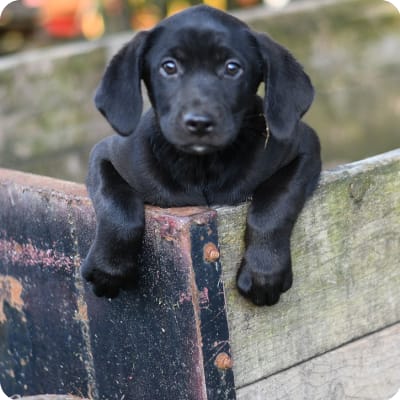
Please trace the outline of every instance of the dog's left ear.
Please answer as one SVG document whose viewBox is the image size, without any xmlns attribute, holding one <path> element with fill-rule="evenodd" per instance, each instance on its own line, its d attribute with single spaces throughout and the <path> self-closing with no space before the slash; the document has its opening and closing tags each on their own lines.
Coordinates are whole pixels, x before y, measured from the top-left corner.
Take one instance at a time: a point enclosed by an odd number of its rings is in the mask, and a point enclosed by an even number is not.
<svg viewBox="0 0 400 400">
<path fill-rule="evenodd" d="M 314 97 L 314 91 L 310 80 L 299 63 L 294 58 L 289 51 L 274 41 L 266 35 L 261 33 L 255 33 L 259 49 L 263 62 L 263 70 L 265 85 L 264 113 L 272 135 L 277 139 L 281 141 L 286 141 L 290 140 L 297 124 L 305 112 L 309 109 Z"/>
<path fill-rule="evenodd" d="M 141 116 L 143 104 L 141 90 L 141 68 L 144 50 L 149 31 L 141 31 L 115 55 L 107 67 L 101 82 L 96 91 L 95 96 L 95 105 L 115 130 L 121 135 L 126 136 L 133 132 Z"/>
</svg>

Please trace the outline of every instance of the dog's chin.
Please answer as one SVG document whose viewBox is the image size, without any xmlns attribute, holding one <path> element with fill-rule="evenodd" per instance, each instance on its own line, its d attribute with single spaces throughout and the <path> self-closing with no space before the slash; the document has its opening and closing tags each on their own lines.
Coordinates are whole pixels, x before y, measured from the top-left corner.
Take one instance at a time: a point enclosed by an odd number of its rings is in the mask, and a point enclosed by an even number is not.
<svg viewBox="0 0 400 400">
<path fill-rule="evenodd" d="M 179 146 L 178 149 L 188 154 L 199 155 L 199 156 L 206 155 L 214 153 L 219 150 L 219 148 L 215 146 L 208 145 L 202 144 L 191 144 L 189 145 Z"/>
</svg>

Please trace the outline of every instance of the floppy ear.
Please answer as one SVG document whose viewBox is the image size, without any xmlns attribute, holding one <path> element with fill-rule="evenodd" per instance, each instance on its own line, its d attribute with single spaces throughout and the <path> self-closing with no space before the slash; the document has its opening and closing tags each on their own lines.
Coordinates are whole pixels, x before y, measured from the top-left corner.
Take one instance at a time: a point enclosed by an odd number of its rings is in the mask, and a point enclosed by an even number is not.
<svg viewBox="0 0 400 400">
<path fill-rule="evenodd" d="M 267 121 L 271 132 L 278 140 L 285 141 L 290 140 L 297 124 L 305 112 L 309 109 L 314 97 L 314 91 L 310 80 L 303 70 L 301 66 L 288 51 L 265 34 L 255 33 L 259 49 L 263 62 L 263 70 L 265 85 L 264 112 Z"/>
<path fill-rule="evenodd" d="M 139 33 L 118 52 L 112 59 L 106 69 L 101 82 L 96 91 L 94 100 L 96 106 L 108 121 L 113 128 L 120 134 L 126 136 L 133 132 L 140 118 L 142 112 L 141 77 L 141 71 L 142 57 L 148 33 L 147 30 Z"/>
</svg>

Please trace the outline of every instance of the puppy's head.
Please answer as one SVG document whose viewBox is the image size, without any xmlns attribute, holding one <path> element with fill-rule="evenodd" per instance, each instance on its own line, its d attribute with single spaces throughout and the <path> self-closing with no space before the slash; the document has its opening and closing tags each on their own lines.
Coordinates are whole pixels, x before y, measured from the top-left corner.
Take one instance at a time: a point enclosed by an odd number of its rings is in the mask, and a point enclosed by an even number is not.
<svg viewBox="0 0 400 400">
<path fill-rule="evenodd" d="M 142 101 L 139 80 L 144 79 L 162 133 L 168 141 L 182 151 L 203 154 L 223 148 L 235 140 L 240 130 L 244 116 L 252 105 L 260 82 L 265 80 L 266 92 L 264 100 L 264 113 L 272 134 L 280 141 L 290 140 L 297 123 L 310 106 L 313 98 L 313 90 L 308 77 L 287 50 L 271 40 L 268 36 L 251 31 L 245 24 L 230 15 L 206 6 L 197 6 L 175 15 L 163 21 L 150 31 L 138 33 L 110 62 L 95 97 L 96 105 L 118 133 L 128 135 L 134 131 L 142 111 Z"/>
</svg>

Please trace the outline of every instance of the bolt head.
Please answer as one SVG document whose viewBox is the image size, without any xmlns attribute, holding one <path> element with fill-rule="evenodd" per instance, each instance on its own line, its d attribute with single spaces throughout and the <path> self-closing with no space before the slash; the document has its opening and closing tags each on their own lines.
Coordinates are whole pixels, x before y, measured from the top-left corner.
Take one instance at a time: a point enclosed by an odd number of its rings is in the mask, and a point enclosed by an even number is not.
<svg viewBox="0 0 400 400">
<path fill-rule="evenodd" d="M 217 248 L 215 244 L 210 242 L 211 243 L 207 243 L 204 247 L 204 260 L 209 263 L 218 261 L 218 260 L 220 256 L 219 250 Z"/>
</svg>

